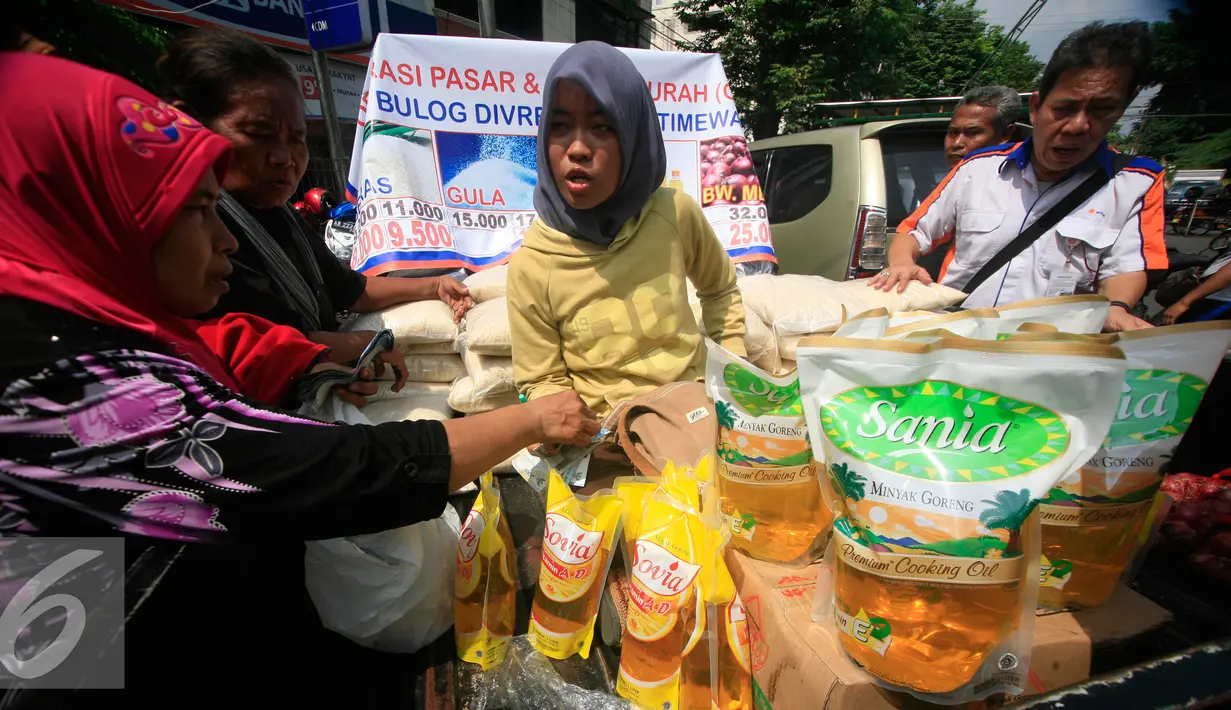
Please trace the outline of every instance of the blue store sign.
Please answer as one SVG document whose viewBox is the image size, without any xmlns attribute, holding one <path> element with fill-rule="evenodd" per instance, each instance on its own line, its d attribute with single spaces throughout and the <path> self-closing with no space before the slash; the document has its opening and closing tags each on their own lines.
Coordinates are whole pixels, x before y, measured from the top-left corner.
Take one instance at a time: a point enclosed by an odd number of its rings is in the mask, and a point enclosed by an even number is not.
<svg viewBox="0 0 1231 710">
<path fill-rule="evenodd" d="M 372 27 L 370 8 L 367 2 L 360 0 L 304 0 L 304 8 L 309 44 L 316 51 L 338 51 L 358 48 L 365 49 L 370 47 L 374 38 Z"/>
<path fill-rule="evenodd" d="M 330 13 L 335 11 L 325 6 L 336 6 L 344 33 L 333 35 L 348 41 L 340 44 L 322 36 L 323 47 L 331 49 L 345 47 L 353 51 L 367 51 L 376 34 L 382 32 L 437 35 L 436 18 L 428 11 L 424 0 L 222 0 L 202 6 L 201 0 L 98 0 L 123 9 L 199 26 L 220 26 L 242 31 L 259 37 L 268 42 L 305 51 L 310 49 L 305 13 L 305 3 L 309 10 L 323 9 Z M 361 21 L 365 16 L 367 20 L 366 32 Z M 332 21 L 334 15 L 328 13 L 326 22 Z"/>
</svg>

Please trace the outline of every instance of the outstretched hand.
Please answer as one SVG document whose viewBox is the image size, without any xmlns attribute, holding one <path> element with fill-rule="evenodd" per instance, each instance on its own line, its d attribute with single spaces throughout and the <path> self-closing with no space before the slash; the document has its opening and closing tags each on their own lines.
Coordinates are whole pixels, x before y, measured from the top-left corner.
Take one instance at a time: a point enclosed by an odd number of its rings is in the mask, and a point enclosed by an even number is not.
<svg viewBox="0 0 1231 710">
<path fill-rule="evenodd" d="M 899 266 L 889 266 L 872 278 L 870 282 L 871 286 L 885 292 L 889 292 L 896 287 L 897 293 L 903 293 L 913 279 L 925 285 L 933 284 L 933 280 L 927 270 L 913 263 Z"/>
<path fill-rule="evenodd" d="M 579 446 L 587 446 L 601 429 L 597 416 L 581 399 L 574 390 L 550 395 L 531 401 L 527 405 L 535 418 L 540 441 L 546 445 L 569 444 Z"/>
<path fill-rule="evenodd" d="M 455 322 L 460 322 L 463 317 L 473 305 L 473 300 L 467 287 L 462 283 L 451 277 L 441 276 L 438 280 L 438 298 L 453 309 Z"/>
</svg>

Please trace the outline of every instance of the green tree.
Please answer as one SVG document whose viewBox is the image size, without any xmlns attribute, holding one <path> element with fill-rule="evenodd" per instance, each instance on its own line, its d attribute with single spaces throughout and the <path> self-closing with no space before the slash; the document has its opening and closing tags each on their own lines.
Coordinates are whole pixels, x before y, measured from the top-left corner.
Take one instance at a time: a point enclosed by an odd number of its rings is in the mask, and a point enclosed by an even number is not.
<svg viewBox="0 0 1231 710">
<path fill-rule="evenodd" d="M 720 53 L 746 129 L 759 138 L 776 135 L 784 122 L 788 132 L 811 128 L 818 102 L 879 97 L 893 86 L 892 60 L 905 38 L 910 19 L 919 11 L 915 0 L 686 0 L 675 6 L 680 19 L 691 29 L 702 33 L 697 42 L 683 45 L 688 50 Z"/>
<path fill-rule="evenodd" d="M 125 77 L 156 93 L 160 88 L 155 64 L 171 40 L 169 25 L 92 0 L 22 0 L 7 4 L 5 10 L 10 13 L 9 20 L 31 34 L 54 46 L 58 56 Z"/>
<path fill-rule="evenodd" d="M 849 499 L 856 504 L 866 496 L 865 488 L 866 478 L 844 464 L 835 464 L 830 467 L 832 485 L 843 501 Z"/>
<path fill-rule="evenodd" d="M 1231 168 L 1231 138 L 1226 133 L 1231 130 L 1231 82 L 1225 79 L 1225 53 L 1223 45 L 1226 41 L 1225 0 L 1188 0 L 1186 9 L 1171 11 L 1170 22 L 1155 24 L 1152 29 L 1156 44 L 1153 68 L 1159 91 L 1151 100 L 1141 123 L 1132 136 L 1139 153 L 1158 159 L 1166 158 L 1180 168 Z"/>
<path fill-rule="evenodd" d="M 727 402 L 719 400 L 716 404 L 716 411 L 720 434 L 724 431 L 728 431 L 734 428 L 738 419 L 733 406 Z"/>
<path fill-rule="evenodd" d="M 995 52 L 994 62 L 976 78 L 975 85 L 1002 84 L 1022 92 L 1035 90 L 1044 65 L 1032 57 L 1027 43 L 1017 40 L 1000 45 L 1004 37 L 1004 28 L 988 24 L 983 20 L 984 12 L 975 6 L 974 0 L 925 0 L 907 32 L 907 41 L 901 48 L 901 55 L 893 64 L 898 83 L 894 92 L 903 97 L 928 97 L 960 94 L 963 87 Z"/>
<path fill-rule="evenodd" d="M 1006 556 L 1020 552 L 1020 529 L 1034 508 L 1036 501 L 1032 501 L 1029 489 L 1022 489 L 1018 492 L 1003 490 L 997 492 L 992 500 L 981 501 L 989 506 L 979 514 L 979 522 L 989 530 L 1001 529 L 1009 531 L 1009 539 L 1005 550 Z"/>
</svg>

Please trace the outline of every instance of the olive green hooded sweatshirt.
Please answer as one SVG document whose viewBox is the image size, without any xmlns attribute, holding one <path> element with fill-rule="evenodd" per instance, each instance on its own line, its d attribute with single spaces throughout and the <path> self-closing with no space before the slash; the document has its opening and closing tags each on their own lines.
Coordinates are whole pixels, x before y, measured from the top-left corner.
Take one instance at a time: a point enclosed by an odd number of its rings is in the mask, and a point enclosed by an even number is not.
<svg viewBox="0 0 1231 710">
<path fill-rule="evenodd" d="M 610 245 L 572 238 L 536 220 L 511 260 L 508 278 L 508 302 L 515 375 L 519 391 L 529 399 L 573 389 L 601 416 L 621 402 L 669 383 L 703 378 L 706 349 L 689 306 L 686 282 L 690 278 L 702 303 L 706 334 L 734 353 L 744 355 L 744 311 L 733 264 L 695 200 L 683 192 L 661 187 L 637 216 L 625 223 Z"/>
</svg>

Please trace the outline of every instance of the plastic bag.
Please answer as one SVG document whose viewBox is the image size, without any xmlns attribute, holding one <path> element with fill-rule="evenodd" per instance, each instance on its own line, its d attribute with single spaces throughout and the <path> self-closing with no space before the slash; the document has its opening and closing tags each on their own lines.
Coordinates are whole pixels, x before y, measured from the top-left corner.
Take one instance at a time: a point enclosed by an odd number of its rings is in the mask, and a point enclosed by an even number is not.
<svg viewBox="0 0 1231 710">
<path fill-rule="evenodd" d="M 724 514 L 739 519 L 739 530 L 731 543 L 757 559 L 797 565 L 811 561 L 823 545 L 831 523 L 816 480 L 816 465 L 808 438 L 795 372 L 779 378 L 763 371 L 707 339 L 706 389 L 715 403 L 719 425 L 717 483 Z"/>
<path fill-rule="evenodd" d="M 997 310 L 984 308 L 965 310 L 953 313 L 943 314 L 890 326 L 884 333 L 883 337 L 892 340 L 902 339 L 913 333 L 931 330 L 945 330 L 959 337 L 983 340 L 995 339 L 1001 325 Z"/>
<path fill-rule="evenodd" d="M 461 530 L 456 562 L 455 604 L 455 633 L 458 656 L 462 661 L 477 664 L 485 671 L 503 662 L 508 643 L 512 637 L 516 616 L 517 575 L 515 558 L 516 550 L 507 521 L 503 514 L 499 492 L 495 486 L 492 473 L 488 471 L 480 479 L 480 493 Z"/>
<path fill-rule="evenodd" d="M 511 333 L 506 298 L 502 297 L 475 305 L 465 316 L 464 343 L 468 350 L 476 354 L 512 357 Z"/>
<path fill-rule="evenodd" d="M 633 706 L 627 701 L 609 692 L 579 687 L 576 677 L 565 678 L 560 671 L 560 665 L 539 653 L 532 645 L 529 636 L 518 636 L 509 644 L 508 661 L 492 672 L 497 676 L 493 683 L 480 676 L 478 693 L 467 693 L 468 697 L 481 696 L 479 701 L 469 705 L 469 710 L 601 710 L 633 710 Z"/>
<path fill-rule="evenodd" d="M 1131 558 L 1162 481 L 1160 469 L 1180 442 L 1231 342 L 1231 322 L 1221 321 L 1145 329 L 1112 336 L 1129 362 L 1112 429 L 1098 452 L 1077 471 L 1061 480 L 1040 507 L 1043 526 L 1043 564 L 1040 604 L 1052 608 L 1097 606 L 1109 600 Z"/>
<path fill-rule="evenodd" d="M 365 647 L 388 652 L 414 653 L 445 633 L 453 623 L 454 558 L 448 552 L 457 549 L 459 537 L 459 519 L 455 510 L 447 504 L 440 518 L 378 533 L 306 542 L 305 567 L 306 586 L 323 626 Z M 321 411 L 305 407 L 300 412 L 350 424 L 368 424 L 368 420 L 358 409 L 331 396 Z"/>
<path fill-rule="evenodd" d="M 1023 301 L 995 308 L 999 316 L 999 332 L 1001 338 L 1011 337 L 1023 323 L 1039 323 L 1055 326 L 1060 332 L 1078 334 L 1096 334 L 1101 332 L 1110 308 L 1110 300 L 1098 295 L 1075 295 Z"/>
<path fill-rule="evenodd" d="M 842 648 L 880 684 L 942 704 L 979 700 L 998 692 L 1022 693 L 1029 660 L 1039 579 L 1037 551 L 1041 534 L 1036 506 L 1054 485 L 1093 455 L 1111 425 L 1125 371 L 1124 355 L 1114 347 L 1088 342 L 1017 343 L 946 338 L 929 344 L 815 337 L 801 346 L 800 375 L 806 416 L 816 457 L 828 464 L 822 487 L 835 518 L 826 586 L 818 584 L 814 615 L 835 627 Z"/>
<path fill-rule="evenodd" d="M 623 502 L 609 490 L 600 491 L 589 497 L 576 496 L 556 471 L 549 472 L 546 514 L 540 573 L 532 610 L 529 629 L 530 642 L 539 652 L 551 658 L 564 660 L 578 653 L 583 659 L 589 657 L 603 584 L 613 558 L 613 548 L 618 539 Z"/>
</svg>

